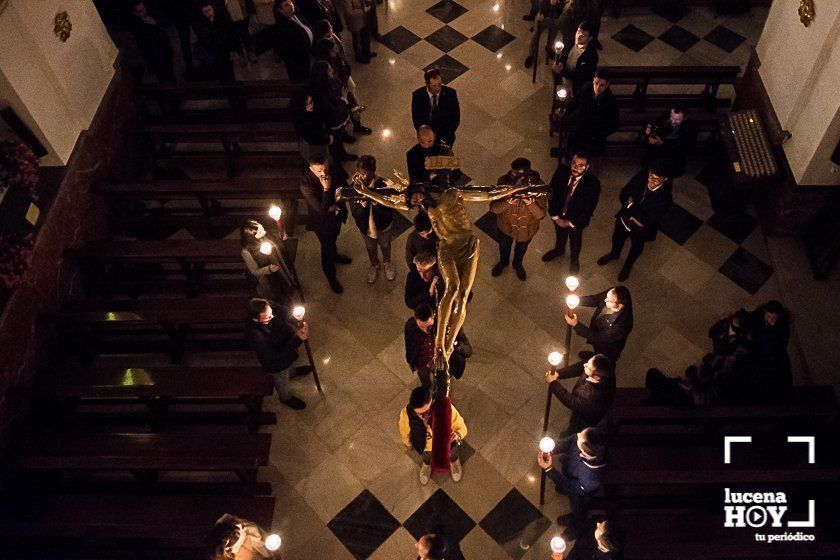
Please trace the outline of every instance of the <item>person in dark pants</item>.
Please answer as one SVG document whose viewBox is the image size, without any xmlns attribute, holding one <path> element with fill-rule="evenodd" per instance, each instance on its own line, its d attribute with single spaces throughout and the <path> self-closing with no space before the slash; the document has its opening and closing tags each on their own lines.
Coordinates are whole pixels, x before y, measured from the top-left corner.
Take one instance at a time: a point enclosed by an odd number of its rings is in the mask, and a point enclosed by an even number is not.
<svg viewBox="0 0 840 560">
<path fill-rule="evenodd" d="M 270 302 L 261 298 L 255 298 L 249 301 L 249 320 L 246 326 L 246 338 L 251 348 L 255 352 L 264 371 L 274 377 L 278 399 L 284 404 L 294 409 L 305 409 L 305 402 L 291 394 L 289 387 L 290 377 L 311 373 L 311 367 L 294 369 L 294 364 L 298 357 L 298 348 L 309 336 L 309 327 L 305 321 L 301 327 L 291 321 L 291 311 L 288 307 L 278 308 L 279 317 L 275 317 Z"/>
<path fill-rule="evenodd" d="M 460 107 L 456 90 L 442 84 L 442 76 L 439 69 L 433 68 L 424 73 L 425 86 L 419 88 L 413 92 L 411 108 L 412 118 L 415 129 L 419 131 L 420 127 L 424 125 L 431 127 L 440 141 L 450 148 L 454 146 L 457 130 L 460 124 Z"/>
<path fill-rule="evenodd" d="M 234 54 L 237 50 L 236 37 L 231 22 L 225 12 L 217 12 L 210 0 L 203 0 L 200 4 L 200 17 L 194 24 L 194 28 L 203 56 L 205 70 L 215 78 L 221 81 L 235 81 L 235 77 L 232 60 Z"/>
<path fill-rule="evenodd" d="M 162 83 L 171 83 L 176 81 L 174 67 L 172 46 L 165 28 L 169 23 L 158 14 L 149 12 L 143 1 L 136 1 L 133 6 L 131 22 L 131 30 L 137 42 L 138 48 L 148 71 Z"/>
<path fill-rule="evenodd" d="M 371 52 L 370 37 L 370 30 L 368 29 L 369 15 L 370 11 L 374 10 L 371 0 L 342 0 L 342 4 L 344 13 L 344 20 L 348 29 L 352 33 L 353 48 L 356 62 L 364 64 L 370 63 L 370 58 L 376 54 Z"/>
<path fill-rule="evenodd" d="M 620 194 L 621 209 L 615 214 L 615 225 L 613 230 L 611 251 L 598 259 L 597 264 L 602 266 L 611 261 L 619 258 L 624 244 L 629 237 L 631 245 L 628 255 L 618 275 L 619 282 L 627 279 L 634 263 L 642 253 L 645 243 L 654 241 L 661 222 L 672 202 L 672 186 L 665 166 L 656 161 L 648 170 L 639 172 L 625 185 Z"/>
<path fill-rule="evenodd" d="M 281 0 L 276 4 L 275 51 L 284 61 L 289 79 L 295 81 L 303 81 L 309 79 L 310 65 L 310 53 L 312 49 L 314 36 L 309 23 L 296 13 L 295 3 L 291 0 Z"/>
<path fill-rule="evenodd" d="M 590 83 L 594 77 L 598 66 L 599 57 L 592 39 L 592 25 L 585 20 L 578 27 L 575 33 L 574 42 L 566 43 L 561 53 L 557 56 L 552 64 L 552 71 L 555 77 L 555 85 L 560 85 L 573 95 L 584 84 Z"/>
<path fill-rule="evenodd" d="M 336 189 L 346 186 L 346 174 L 338 166 L 328 166 L 324 157 L 316 155 L 309 163 L 308 169 L 301 178 L 300 189 L 308 210 L 309 221 L 307 228 L 315 232 L 321 247 L 321 266 L 332 290 L 340 295 L 344 290 L 336 275 L 336 263 L 347 264 L 352 262 L 351 258 L 338 253 L 336 242 L 342 224 L 347 220 L 348 212 L 345 202 L 336 202 Z"/>
<path fill-rule="evenodd" d="M 587 361 L 564 368 L 565 371 L 551 372 L 546 372 L 546 380 L 552 392 L 572 413 L 566 433 L 576 433 L 585 428 L 596 426 L 605 416 L 614 399 L 616 386 L 615 369 L 614 363 L 604 355 L 596 354 Z M 579 376 L 572 390 L 568 391 L 559 381 L 561 375 L 566 376 L 576 372 Z"/>
<path fill-rule="evenodd" d="M 435 156 L 452 156 L 453 152 L 450 147 L 440 141 L 430 126 L 426 125 L 421 125 L 417 132 L 418 143 L 406 152 L 407 168 L 410 180 L 414 183 L 433 182 L 438 185 L 443 186 L 449 184 L 449 178 L 456 180 L 460 177 L 460 170 L 430 170 L 425 167 L 426 159 Z"/>
<path fill-rule="evenodd" d="M 591 496 L 600 488 L 604 478 L 606 463 L 606 450 L 603 436 L 592 428 L 587 428 L 579 432 L 571 435 L 557 444 L 553 454 L 538 452 L 537 462 L 555 486 L 557 493 L 568 495 L 572 511 L 569 516 L 561 516 L 556 520 L 560 526 L 568 525 L 562 536 L 567 540 L 573 540 L 586 530 L 588 505 Z"/>
<path fill-rule="evenodd" d="M 511 250 L 515 246 L 513 253 L 513 267 L 519 279 L 525 282 L 527 275 L 522 263 L 529 244 L 538 231 L 540 222 L 545 216 L 548 203 L 545 198 L 527 198 L 511 196 L 490 203 L 490 209 L 497 217 L 497 229 L 499 237 L 500 259 L 490 272 L 494 277 L 500 275 L 510 262 Z M 512 162 L 510 171 L 497 180 L 497 184 L 504 185 L 541 184 L 541 179 L 539 173 L 531 169 L 531 162 L 525 158 L 517 158 Z"/>
<path fill-rule="evenodd" d="M 392 282 L 395 278 L 395 272 L 391 262 L 391 246 L 393 235 L 392 225 L 395 213 L 393 209 L 366 199 L 351 202 L 350 210 L 355 222 L 363 237 L 371 266 L 366 280 L 370 284 L 375 282 L 379 274 L 380 267 L 379 250 L 382 254 L 381 263 L 387 280 Z M 376 159 L 370 155 L 362 155 L 357 162 L 357 176 L 369 188 L 380 188 L 385 186 L 384 180 L 376 174 Z"/>
<path fill-rule="evenodd" d="M 175 26 L 178 36 L 180 48 L 185 65 L 185 75 L 186 79 L 192 79 L 194 71 L 194 64 L 191 40 L 191 25 L 196 15 L 196 6 L 192 0 L 171 0 L 160 3 L 160 8 L 164 11 Z"/>
<path fill-rule="evenodd" d="M 574 328 L 575 333 L 585 338 L 587 343 L 592 345 L 595 354 L 603 354 L 616 364 L 633 328 L 633 311 L 630 290 L 621 284 L 603 292 L 587 296 L 580 296 L 580 302 L 579 307 L 596 307 L 589 326 L 580 323 L 576 314 L 568 315 L 564 313 L 564 318 L 568 324 Z M 588 359 L 590 352 L 582 352 L 578 355 L 583 359 Z"/>
<path fill-rule="evenodd" d="M 580 267 L 579 259 L 582 246 L 583 231 L 589 224 L 599 201 L 601 187 L 600 182 L 595 176 L 588 172 L 590 164 L 590 156 L 584 152 L 576 152 L 571 159 L 571 166 L 559 165 L 551 180 L 551 199 L 548 209 L 548 213 L 554 223 L 555 233 L 555 247 L 544 254 L 541 260 L 548 262 L 565 253 L 567 238 L 570 246 L 570 275 L 578 274 Z"/>
<path fill-rule="evenodd" d="M 609 77 L 606 70 L 599 69 L 592 80 L 591 84 L 585 83 L 576 91 L 566 111 L 566 121 L 569 126 L 569 132 L 567 147 L 571 153 L 582 151 L 588 152 L 590 156 L 595 157 L 602 155 L 605 149 L 607 137 L 618 129 L 619 123 L 619 108 L 615 97 L 609 87 Z"/>
<path fill-rule="evenodd" d="M 427 213 L 423 212 L 419 212 L 413 220 L 414 228 L 407 237 L 406 242 L 405 257 L 409 272 L 415 267 L 414 258 L 420 251 L 425 251 L 435 255 L 437 254 L 437 237 L 433 230 L 432 225 Z"/>
</svg>

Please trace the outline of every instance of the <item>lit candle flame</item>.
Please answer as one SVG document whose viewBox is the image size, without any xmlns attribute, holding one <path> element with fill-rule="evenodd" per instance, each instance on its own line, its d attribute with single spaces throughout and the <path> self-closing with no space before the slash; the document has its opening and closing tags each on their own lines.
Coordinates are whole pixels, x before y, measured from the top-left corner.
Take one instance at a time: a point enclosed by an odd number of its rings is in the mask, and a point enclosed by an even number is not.
<svg viewBox="0 0 840 560">
<path fill-rule="evenodd" d="M 569 291 L 574 292 L 578 288 L 579 284 L 579 280 L 574 276 L 568 276 L 565 280 L 565 284 Z"/>
<path fill-rule="evenodd" d="M 556 367 L 562 362 L 563 356 L 562 352 L 553 351 L 548 356 L 548 360 L 551 365 Z"/>
<path fill-rule="evenodd" d="M 569 294 L 566 298 L 566 303 L 569 309 L 573 310 L 580 304 L 580 300 L 578 296 L 574 294 Z"/>
<path fill-rule="evenodd" d="M 563 538 L 559 536 L 555 536 L 550 540 L 550 545 L 552 552 L 557 553 L 561 553 L 565 552 L 566 548 L 566 544 Z"/>
<path fill-rule="evenodd" d="M 265 255 L 270 255 L 272 251 L 272 247 L 271 243 L 267 241 L 263 241 L 260 245 L 259 249 L 260 253 L 264 254 Z"/>
<path fill-rule="evenodd" d="M 382 136 L 385 138 L 389 138 L 392 136 L 392 132 L 390 129 L 386 128 L 382 130 Z"/>
<path fill-rule="evenodd" d="M 292 314 L 295 319 L 299 321 L 302 320 L 305 315 L 305 308 L 302 306 L 295 306 L 293 309 Z"/>
<path fill-rule="evenodd" d="M 497 3 L 493 5 L 492 10 L 495 12 L 499 12 L 500 10 L 500 5 Z"/>
<path fill-rule="evenodd" d="M 563 42 L 558 40 L 558 41 L 555 42 L 554 47 L 557 52 L 562 51 L 563 47 L 564 49 L 564 44 Z"/>
<path fill-rule="evenodd" d="M 281 537 L 276 534 L 271 534 L 266 537 L 264 542 L 265 548 L 270 551 L 275 551 L 279 549 L 281 545 Z"/>
<path fill-rule="evenodd" d="M 558 98 L 563 99 L 565 99 L 567 96 L 567 90 L 564 88 L 562 88 L 558 90 L 557 94 Z"/>
<path fill-rule="evenodd" d="M 550 453 L 554 450 L 555 446 L 555 441 L 550 437 L 546 436 L 541 439 L 539 444 L 540 450 L 544 453 Z"/>
<path fill-rule="evenodd" d="M 281 208 L 279 206 L 275 205 L 271 205 L 268 212 L 269 216 L 274 220 L 277 221 L 281 218 L 282 212 Z"/>
</svg>

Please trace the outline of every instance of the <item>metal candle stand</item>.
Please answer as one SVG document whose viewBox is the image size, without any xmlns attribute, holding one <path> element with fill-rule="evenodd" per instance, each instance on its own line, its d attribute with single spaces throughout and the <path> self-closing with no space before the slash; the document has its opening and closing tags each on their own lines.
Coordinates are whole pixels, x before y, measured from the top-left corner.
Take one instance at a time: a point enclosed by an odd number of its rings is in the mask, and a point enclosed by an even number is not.
<svg viewBox="0 0 840 560">
<path fill-rule="evenodd" d="M 319 392 L 323 393 L 318 375 L 316 365 L 308 338 L 307 340 L 303 341 L 309 362 L 312 369 L 313 378 L 317 389 Z M 302 328 L 304 324 L 303 318 L 305 313 L 305 308 L 302 306 L 296 306 L 293 310 L 293 317 L 296 319 L 298 328 Z"/>
</svg>

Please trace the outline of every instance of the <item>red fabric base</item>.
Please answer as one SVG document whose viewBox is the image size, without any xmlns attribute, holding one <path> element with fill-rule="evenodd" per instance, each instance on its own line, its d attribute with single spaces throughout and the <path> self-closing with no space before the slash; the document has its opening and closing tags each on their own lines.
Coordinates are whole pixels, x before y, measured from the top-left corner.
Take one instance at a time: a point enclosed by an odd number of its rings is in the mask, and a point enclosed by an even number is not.
<svg viewBox="0 0 840 560">
<path fill-rule="evenodd" d="M 451 415 L 451 405 L 449 397 L 436 397 L 433 405 L 432 424 L 433 439 L 431 463 L 433 473 L 450 473 L 450 465 Z"/>
</svg>

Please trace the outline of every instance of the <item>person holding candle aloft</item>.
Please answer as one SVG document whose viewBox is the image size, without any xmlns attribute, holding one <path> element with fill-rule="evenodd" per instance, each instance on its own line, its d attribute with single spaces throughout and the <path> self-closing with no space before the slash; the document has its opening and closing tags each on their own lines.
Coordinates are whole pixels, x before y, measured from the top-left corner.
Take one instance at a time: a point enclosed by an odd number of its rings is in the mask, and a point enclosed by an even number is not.
<svg viewBox="0 0 840 560">
<path fill-rule="evenodd" d="M 616 364 L 633 328 L 633 310 L 630 290 L 626 286 L 618 285 L 603 292 L 587 296 L 580 296 L 579 306 L 595 308 L 589 326 L 583 325 L 575 313 L 563 315 L 566 323 L 574 328 L 575 333 L 585 338 L 587 343 L 592 345 L 595 354 L 603 354 Z M 578 354 L 582 359 L 587 359 L 594 353 L 585 351 Z"/>
<path fill-rule="evenodd" d="M 247 273 L 257 284 L 257 294 L 263 298 L 289 304 L 296 285 L 293 276 L 283 257 L 280 247 L 277 242 L 269 238 L 265 229 L 262 224 L 255 220 L 248 220 L 241 230 L 242 257 L 246 267 Z"/>
<path fill-rule="evenodd" d="M 587 21 L 582 21 L 574 33 L 574 41 L 568 41 L 564 36 L 564 46 L 552 63 L 552 71 L 555 77 L 555 85 L 561 85 L 571 92 L 576 92 L 579 87 L 586 83 L 591 82 L 597 69 L 599 58 L 592 37 L 592 25 Z"/>
<path fill-rule="evenodd" d="M 574 433 L 586 428 L 595 426 L 602 420 L 613 401 L 616 387 L 614 364 L 610 359 L 605 356 L 599 354 L 592 357 L 587 361 L 575 364 L 557 372 L 546 372 L 546 381 L 549 385 L 552 392 L 562 403 L 572 411 L 567 432 Z M 559 383 L 561 373 L 565 376 L 579 372 L 579 376 L 572 390 L 568 390 Z"/>
<path fill-rule="evenodd" d="M 280 540 L 277 535 L 270 535 L 254 522 L 227 513 L 218 519 L 207 537 L 207 559 L 212 560 L 256 560 L 281 559 L 280 551 L 273 546 Z"/>
<path fill-rule="evenodd" d="M 570 436 L 558 443 L 553 454 L 538 451 L 537 462 L 550 480 L 554 482 L 556 491 L 569 497 L 572 511 L 570 516 L 560 516 L 557 520 L 559 525 L 564 525 L 571 520 L 562 536 L 567 540 L 574 540 L 586 527 L 586 518 L 589 499 L 601 486 L 604 476 L 606 464 L 606 451 L 602 434 L 591 428 L 587 428 Z"/>
</svg>

